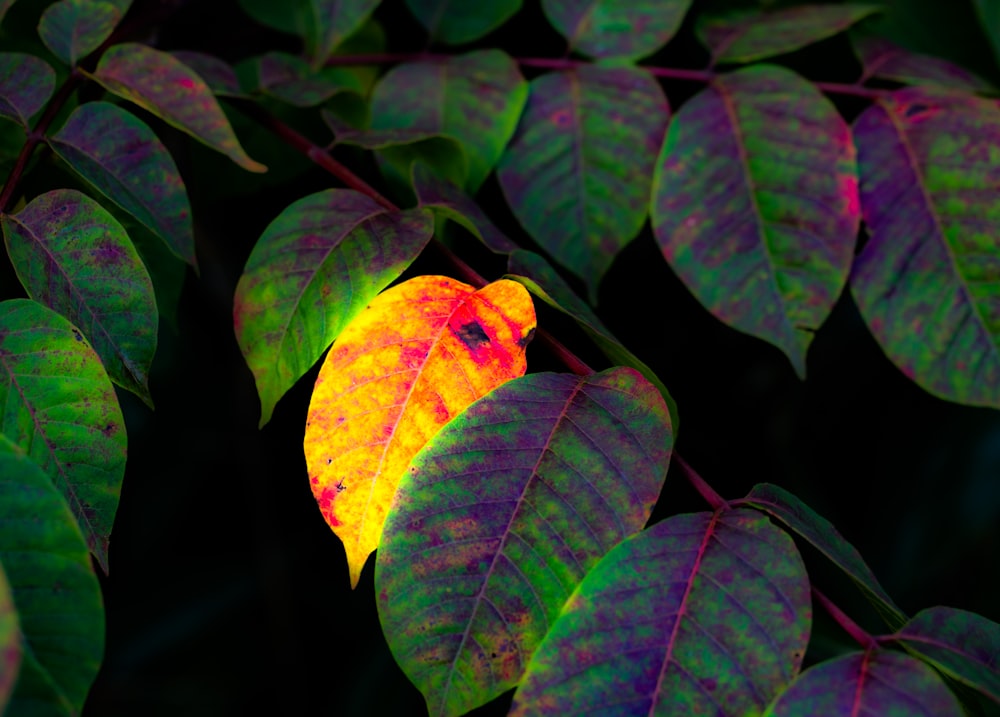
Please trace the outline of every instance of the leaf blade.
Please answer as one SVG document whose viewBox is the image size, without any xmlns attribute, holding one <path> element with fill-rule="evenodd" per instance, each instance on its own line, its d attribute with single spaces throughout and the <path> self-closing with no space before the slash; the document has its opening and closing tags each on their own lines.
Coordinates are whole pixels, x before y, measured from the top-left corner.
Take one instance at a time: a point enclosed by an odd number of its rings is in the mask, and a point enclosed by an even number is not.
<svg viewBox="0 0 1000 717">
<path fill-rule="evenodd" d="M 453 45 L 471 42 L 484 36 L 503 24 L 519 10 L 523 0 L 497 0 L 487 3 L 477 3 L 457 2 L 453 0 L 406 0 L 407 7 L 428 31 L 432 39 Z"/>
<path fill-rule="evenodd" d="M 10 583 L 0 561 L 0 714 L 5 711 L 16 683 L 22 659 L 22 643 L 20 623 L 14 602 Z M 14 475 L 13 471 L 9 467 L 4 470 Z M 0 455 L 4 452 L 4 446 L 0 445 Z M 0 457 L 0 463 L 5 459 Z M 4 442 L 0 438 L 0 444 Z"/>
<path fill-rule="evenodd" d="M 691 4 L 691 0 L 645 0 L 623 4 L 607 0 L 542 0 L 542 8 L 551 24 L 568 40 L 570 47 L 593 57 L 602 58 L 622 58 L 633 60 L 652 54 L 668 42 L 678 30 Z"/>
<path fill-rule="evenodd" d="M 74 67 L 79 59 L 88 55 L 99 47 L 109 36 L 124 14 L 114 4 L 97 0 L 59 0 L 45 9 L 39 21 L 38 32 L 44 44 L 60 59 Z"/>
<path fill-rule="evenodd" d="M 55 89 L 55 71 L 44 61 L 30 54 L 14 52 L 2 52 L 0 56 L 0 116 L 9 118 L 20 124 L 26 129 L 30 129 L 30 118 L 47 103 Z"/>
</svg>

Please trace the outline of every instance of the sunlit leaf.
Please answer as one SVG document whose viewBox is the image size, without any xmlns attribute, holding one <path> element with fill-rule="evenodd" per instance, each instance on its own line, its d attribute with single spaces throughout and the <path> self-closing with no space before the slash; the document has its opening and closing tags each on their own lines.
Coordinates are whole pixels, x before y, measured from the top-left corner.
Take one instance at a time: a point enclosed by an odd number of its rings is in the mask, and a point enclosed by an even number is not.
<svg viewBox="0 0 1000 717">
<path fill-rule="evenodd" d="M 322 104 L 339 92 L 354 92 L 361 95 L 363 89 L 357 76 L 348 69 L 336 67 L 313 69 L 308 62 L 297 57 L 282 52 L 270 52 L 252 60 L 259 90 L 270 96 L 294 106 L 309 107 Z"/>
<path fill-rule="evenodd" d="M 15 685 L 22 659 L 22 642 L 20 625 L 9 582 L 0 562 L 0 714 L 4 713 Z M 8 444 L 4 438 L 0 437 L 0 465 L 5 473 L 15 476 L 14 468 L 5 465 L 5 450 L 7 445 L 11 445 L 11 450 L 15 450 L 12 444 Z M 42 473 L 42 480 L 49 480 Z M 40 473 L 40 469 L 35 469 Z"/>
<path fill-rule="evenodd" d="M 499 50 L 482 50 L 449 58 L 405 63 L 391 69 L 374 88 L 371 103 L 371 130 L 403 129 L 423 131 L 451 137 L 460 142 L 467 156 L 469 173 L 464 187 L 473 193 L 479 187 L 496 164 L 515 129 L 527 96 L 527 87 L 514 60 Z M 409 178 L 409 166 L 402 173 Z"/>
<path fill-rule="evenodd" d="M 721 16 L 701 15 L 696 25 L 696 33 L 712 54 L 714 62 L 730 62 L 743 63 L 793 51 L 844 31 L 864 17 L 881 10 L 881 6 L 869 4 L 847 3 L 806 5 L 773 10 L 738 11 Z"/>
<path fill-rule="evenodd" d="M 691 4 L 691 0 L 642 0 L 623 3 L 616 0 L 542 0 L 542 7 L 548 19 L 569 42 L 570 47 L 590 56 L 603 58 L 612 57 L 635 59 L 652 54 L 674 36 Z"/>
<path fill-rule="evenodd" d="M 908 717 L 961 717 L 963 712 L 953 695 L 933 670 L 914 658 L 896 652 L 876 650 L 870 652 L 849 654 L 814 666 L 803 673 L 764 713 L 764 717 L 798 717 L 870 715 L 904 715 Z"/>
<path fill-rule="evenodd" d="M 226 117 L 208 86 L 200 76 L 172 55 L 138 43 L 123 43 L 110 48 L 102 57 L 92 77 L 110 92 L 138 105 L 208 146 L 228 156 L 247 171 L 264 172 L 266 167 L 250 158 L 240 145 Z"/>
<path fill-rule="evenodd" d="M 917 384 L 936 396 L 967 404 L 1000 407 L 1000 262 L 997 243 L 1000 236 L 1000 196 L 995 189 L 1000 183 L 1000 108 L 993 102 L 966 95 L 913 87 L 875 101 L 853 124 L 860 170 L 862 211 L 870 237 L 855 261 L 850 280 L 851 291 L 866 323 L 889 359 Z"/>
<path fill-rule="evenodd" d="M 24 638 L 24 659 L 19 677 L 7 715 L 78 715 L 100 665 L 104 647 L 104 616 L 100 588 L 92 569 L 86 545 L 73 516 L 47 475 L 4 435 L 0 434 L 0 562 L 8 577 Z M 5 670 L 0 670 L 0 684 L 6 680 Z M 0 706 L 4 702 L 0 688 Z M 0 306 L 8 309 L 9 302 Z"/>
<path fill-rule="evenodd" d="M 646 218 L 656 153 L 660 149 L 669 114 L 666 97 L 655 79 L 643 70 L 624 67 L 583 66 L 574 71 L 546 73 L 532 81 L 529 101 L 517 131 L 498 167 L 498 179 L 511 209 L 530 235 L 561 264 L 585 280 L 592 304 L 596 302 L 598 284 L 619 250 L 637 235 Z"/>
<path fill-rule="evenodd" d="M 258 22 L 272 28 L 302 37 L 305 43 L 306 52 L 313 61 L 313 67 L 317 67 L 328 57 L 338 44 L 361 27 L 382 0 L 286 0 L 279 3 L 272 0 L 239 0 L 241 7 Z"/>
<path fill-rule="evenodd" d="M 240 86 L 238 77 L 232 67 L 224 61 L 216 57 L 200 52 L 185 50 L 172 50 L 171 54 L 199 75 L 206 83 L 215 95 L 219 96 L 242 97 L 246 96 Z"/>
<path fill-rule="evenodd" d="M 112 380 L 152 405 L 148 389 L 148 375 L 157 344 L 158 316 L 152 284 L 146 269 L 124 230 L 115 218 L 95 201 L 75 190 L 52 190 L 35 198 L 17 214 L 0 216 L 5 242 L 16 273 L 30 296 L 69 319 L 90 340 Z"/>
<path fill-rule="evenodd" d="M 980 19 L 981 25 L 992 45 L 995 57 L 1000 64 L 1000 0 L 972 0 Z"/>
<path fill-rule="evenodd" d="M 311 485 L 325 519 L 345 545 L 352 586 L 356 586 L 365 560 L 378 545 L 386 515 L 400 479 L 413 456 L 438 430 L 475 400 L 525 371 L 525 348 L 535 329 L 535 316 L 530 297 L 520 284 L 499 280 L 479 290 L 447 277 L 421 275 L 381 293 L 343 330 L 324 361 L 312 395 L 306 427 L 304 447 Z"/>
<path fill-rule="evenodd" d="M 355 190 L 331 189 L 302 198 L 289 206 L 266 228 L 251 253 L 237 287 L 234 303 L 234 322 L 237 340 L 248 364 L 254 374 L 262 407 L 260 425 L 267 423 L 278 400 L 315 363 L 349 322 L 414 260 L 429 240 L 434 226 L 428 211 L 419 209 L 393 213 Z"/>
<path fill-rule="evenodd" d="M 774 484 L 757 484 L 743 501 L 748 505 L 758 508 L 772 515 L 811 544 L 848 575 L 881 615 L 887 624 L 894 629 L 902 625 L 907 618 L 881 586 L 877 579 L 858 552 L 836 529 L 832 524 L 791 493 Z"/>
<path fill-rule="evenodd" d="M 583 581 L 536 652 L 515 698 L 512 715 L 550 714 L 665 715 L 755 715 L 796 676 L 806 650 L 811 622 L 808 575 L 791 538 L 758 513 L 739 511 L 678 515 L 659 523 L 624 542 L 607 555 Z"/>
<path fill-rule="evenodd" d="M 920 612 L 899 629 L 896 637 L 910 648 L 946 674 L 984 693 L 1000 704 L 1000 625 L 972 612 L 946 607 L 933 607 Z"/>
<path fill-rule="evenodd" d="M 0 404 L 6 408 L 0 419 L 0 432 L 25 451 L 33 462 L 42 467 L 69 505 L 90 549 L 106 572 L 108 540 L 114 518 L 125 465 L 126 443 L 125 426 L 114 390 L 97 355 L 80 332 L 64 318 L 34 301 L 18 299 L 0 303 Z"/>
<path fill-rule="evenodd" d="M 993 89 L 988 82 L 959 66 L 942 58 L 911 52 L 881 37 L 859 34 L 852 31 L 851 36 L 852 45 L 862 66 L 865 77 L 872 77 L 892 80 L 909 84 L 935 86 L 950 89 L 963 89 L 971 91 L 989 91 Z"/>
<path fill-rule="evenodd" d="M 107 102 L 90 102 L 76 108 L 59 131 L 48 139 L 52 150 L 93 186 L 161 238 L 174 254 L 192 265 L 196 264 L 190 207 L 182 178 L 171 156 L 152 130 L 133 114 Z"/>
<path fill-rule="evenodd" d="M 480 38 L 502 25 L 520 9 L 523 0 L 490 0 L 486 2 L 470 2 L 466 0 L 406 0 L 406 5 L 428 31 L 432 39 L 448 44 L 461 44 L 471 42 Z"/>
<path fill-rule="evenodd" d="M 99 47 L 110 35 L 123 15 L 113 3 L 96 0 L 59 0 L 46 8 L 39 21 L 38 34 L 47 47 L 60 59 L 71 65 L 75 65 L 79 59 L 86 56 Z"/>
<path fill-rule="evenodd" d="M 29 119 L 44 106 L 51 96 L 55 87 L 55 71 L 44 61 L 33 55 L 14 52 L 2 52 L 0 56 L 0 117 L 7 117 L 30 129 Z"/>
<path fill-rule="evenodd" d="M 376 567 L 376 588 L 383 631 L 398 664 L 424 695 L 432 715 L 458 715 L 493 698 L 516 684 L 533 652 L 584 575 L 612 547 L 641 528 L 650 515 L 669 462 L 671 442 L 669 416 L 660 396 L 635 370 L 616 367 L 596 375 L 534 374 L 509 382 L 477 402 L 446 426 L 413 460 L 400 486 L 386 525 Z"/>
</svg>

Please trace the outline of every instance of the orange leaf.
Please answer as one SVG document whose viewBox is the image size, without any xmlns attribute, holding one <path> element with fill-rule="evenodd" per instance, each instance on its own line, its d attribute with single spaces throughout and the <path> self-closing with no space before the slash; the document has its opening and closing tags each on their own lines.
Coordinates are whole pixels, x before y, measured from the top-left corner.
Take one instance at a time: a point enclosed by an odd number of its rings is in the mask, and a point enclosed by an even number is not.
<svg viewBox="0 0 1000 717">
<path fill-rule="evenodd" d="M 530 297 L 522 285 L 505 279 L 490 284 L 480 290 L 443 276 L 419 276 L 381 293 L 344 330 L 328 353 L 314 387 L 307 420 L 304 448 L 312 489 L 327 522 L 345 545 L 353 588 L 357 585 L 365 561 L 378 545 L 386 515 L 400 479 L 413 457 L 437 431 L 474 401 L 526 371 L 525 348 L 537 322 Z"/>
</svg>

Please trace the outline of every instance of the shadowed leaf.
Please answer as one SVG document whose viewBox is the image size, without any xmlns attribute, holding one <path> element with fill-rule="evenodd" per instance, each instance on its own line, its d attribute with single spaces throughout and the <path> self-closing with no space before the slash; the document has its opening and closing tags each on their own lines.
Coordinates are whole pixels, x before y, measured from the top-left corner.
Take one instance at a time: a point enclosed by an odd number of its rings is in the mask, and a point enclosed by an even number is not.
<svg viewBox="0 0 1000 717">
<path fill-rule="evenodd" d="M 32 55 L 14 52 L 2 52 L 0 56 L 0 117 L 8 117 L 30 130 L 30 118 L 43 107 L 52 95 L 55 87 L 55 72 L 46 62 Z"/>
<path fill-rule="evenodd" d="M 58 314 L 30 300 L 17 299 L 0 303 L 0 404 L 6 408 L 0 419 L 0 432 L 21 448 L 48 475 L 69 506 L 91 551 L 106 573 L 108 543 L 124 471 L 127 439 L 123 420 L 114 390 L 98 357 L 79 330 Z"/>
<path fill-rule="evenodd" d="M 92 343 L 112 380 L 137 395 L 152 407 L 148 386 L 148 375 L 157 344 L 158 316 L 153 287 L 146 269 L 124 230 L 115 218 L 95 201 L 75 190 L 61 189 L 39 195 L 16 215 L 3 215 L 0 219 L 7 248 L 18 277 L 30 296 L 64 316 L 77 326 Z"/>
<path fill-rule="evenodd" d="M 808 642 L 811 620 L 808 575 L 791 538 L 763 517 L 747 510 L 674 516 L 634 536 L 610 552 L 583 581 L 536 652 L 516 695 L 512 715 L 552 714 L 663 715 L 755 715 L 797 675 Z"/>
<path fill-rule="evenodd" d="M 361 27 L 375 8 L 380 4 L 381 0 L 285 0 L 278 2 L 271 0 L 239 0 L 240 6 L 256 21 L 271 28 L 303 38 L 307 55 L 312 59 L 312 66 L 317 69 L 322 63 L 342 41 Z"/>
<path fill-rule="evenodd" d="M 981 25 L 992 45 L 994 53 L 999 65 L 1000 63 L 1000 0 L 972 0 L 980 19 Z"/>
<path fill-rule="evenodd" d="M 233 68 L 226 62 L 213 56 L 195 51 L 179 50 L 172 50 L 172 55 L 199 75 L 206 83 L 216 96 L 247 97 L 240 86 L 238 78 Z"/>
<path fill-rule="evenodd" d="M 586 66 L 573 71 L 547 73 L 532 81 L 530 99 L 516 133 L 498 167 L 498 181 L 514 214 L 531 236 L 562 265 L 585 280 L 592 304 L 596 304 L 598 284 L 620 249 L 636 236 L 645 221 L 655 160 L 670 113 L 664 93 L 653 77 L 639 68 Z"/>
<path fill-rule="evenodd" d="M 525 348 L 535 329 L 534 307 L 524 287 L 510 281 L 497 281 L 477 291 L 461 282 L 441 276 L 419 276 L 381 293 L 341 333 L 324 361 L 312 395 L 306 427 L 304 447 L 312 489 L 325 519 L 346 547 L 352 587 L 356 586 L 365 561 L 378 544 L 385 518 L 398 483 L 411 459 L 439 429 L 477 399 L 525 371 Z"/>
<path fill-rule="evenodd" d="M 95 188 L 160 237 L 175 255 L 192 265 L 196 264 L 190 206 L 182 179 L 172 157 L 151 129 L 133 114 L 107 102 L 90 102 L 76 108 L 59 131 L 47 140 L 54 152 Z"/>
<path fill-rule="evenodd" d="M 851 42 L 861 64 L 865 78 L 874 77 L 916 85 L 935 86 L 948 89 L 962 89 L 970 91 L 992 91 L 992 87 L 988 82 L 959 66 L 942 58 L 911 52 L 883 38 L 851 32 Z"/>
<path fill-rule="evenodd" d="M 24 659 L 19 677 L 7 715 L 78 715 L 100 665 L 104 648 L 104 616 L 100 588 L 93 572 L 85 543 L 73 516 L 45 473 L 4 435 L 0 435 L 0 562 L 8 577 L 24 638 Z M 4 670 L 0 670 L 0 684 L 8 677 Z M 0 688 L 0 707 L 4 700 Z"/>
<path fill-rule="evenodd" d="M 86 56 L 99 47 L 109 36 L 123 15 L 113 3 L 96 0 L 59 0 L 46 8 L 39 21 L 38 28 L 39 36 L 48 48 L 60 59 L 71 65 L 75 65 L 79 59 Z"/>
<path fill-rule="evenodd" d="M 656 391 L 633 369 L 615 368 L 596 375 L 535 374 L 509 382 L 466 409 L 429 442 L 410 464 L 390 511 L 376 565 L 376 589 L 383 632 L 398 663 L 425 696 L 432 715 L 458 715 L 493 698 L 516 684 L 533 652 L 584 575 L 613 546 L 640 529 L 649 517 L 667 469 L 672 441 L 667 410 Z"/>
<path fill-rule="evenodd" d="M 653 185 L 652 214 L 653 231 L 668 263 L 705 307 L 726 324 L 772 343 L 787 355 L 800 378 L 805 378 L 807 348 L 844 288 L 850 270 L 860 215 L 855 152 L 849 129 L 831 103 L 815 87 L 789 70 L 764 64 L 721 76 L 681 108 L 669 129 L 659 157 Z"/>
<path fill-rule="evenodd" d="M 251 253 L 237 287 L 234 302 L 234 325 L 239 346 L 255 377 L 262 408 L 260 425 L 267 423 L 278 400 L 316 361 L 358 313 L 408 266 L 429 241 L 434 226 L 427 210 L 389 211 L 366 196 L 350 189 L 331 189 L 302 198 L 290 205 L 266 228 Z"/>
<path fill-rule="evenodd" d="M 230 157 L 235 163 L 251 172 L 264 172 L 267 168 L 249 157 L 240 145 L 226 117 L 205 81 L 196 73 L 172 55 L 138 43 L 124 43 L 112 47 L 103 55 L 92 77 L 110 92 L 143 108 L 210 147 Z"/>
<path fill-rule="evenodd" d="M 22 648 L 21 629 L 9 582 L 0 562 L 0 714 L 4 713 L 15 685 L 22 659 Z M 0 476 L 0 482 L 4 475 L 18 476 L 13 467 L 6 465 L 6 450 L 17 450 L 3 438 L 0 438 L 0 464 L 4 472 Z M 35 468 L 43 480 L 49 481 L 39 469 Z"/>
<path fill-rule="evenodd" d="M 652 54 L 672 38 L 680 26 L 691 4 L 691 0 L 633 0 L 627 4 L 613 0 L 542 0 L 542 7 L 549 21 L 568 41 L 571 48 L 593 57 L 606 58 L 610 57 L 634 59 Z"/>
<path fill-rule="evenodd" d="M 1000 408 L 1000 260 L 996 254 L 1000 232 L 1000 197 L 994 189 L 1000 184 L 1000 109 L 992 102 L 967 95 L 912 87 L 874 102 L 853 124 L 859 156 L 862 208 L 870 238 L 855 260 L 850 279 L 851 290 L 865 322 L 890 360 L 906 375 L 933 395 L 967 404 Z"/>
<path fill-rule="evenodd" d="M 340 92 L 353 92 L 359 94 L 363 93 L 363 88 L 357 76 L 348 69 L 335 67 L 313 69 L 306 61 L 291 55 L 279 52 L 270 52 L 250 61 L 256 76 L 259 90 L 272 97 L 297 107 L 309 107 L 321 104 Z"/>
<path fill-rule="evenodd" d="M 6 13 L 16 0 L 0 0 L 0 21 L 2 21 Z"/>
<path fill-rule="evenodd" d="M 427 30 L 433 40 L 449 44 L 461 44 L 471 42 L 480 38 L 502 25 L 520 9 L 523 0 L 491 0 L 487 2 L 470 2 L 466 0 L 406 0 L 407 7 Z"/>
</svg>

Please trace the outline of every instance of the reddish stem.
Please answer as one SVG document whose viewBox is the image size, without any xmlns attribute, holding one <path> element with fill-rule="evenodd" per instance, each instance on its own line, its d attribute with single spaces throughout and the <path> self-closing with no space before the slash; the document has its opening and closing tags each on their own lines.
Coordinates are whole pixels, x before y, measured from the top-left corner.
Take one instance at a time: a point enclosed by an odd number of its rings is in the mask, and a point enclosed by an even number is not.
<svg viewBox="0 0 1000 717">
<path fill-rule="evenodd" d="M 727 501 L 719 494 L 694 470 L 680 454 L 675 451 L 673 454 L 673 460 L 677 462 L 684 472 L 686 477 L 691 484 L 706 501 L 713 510 L 727 509 L 730 507 Z"/>
<path fill-rule="evenodd" d="M 862 647 L 866 649 L 873 649 L 878 647 L 877 640 L 849 617 L 816 587 L 812 586 L 811 590 L 814 597 L 843 629 Z"/>
</svg>

